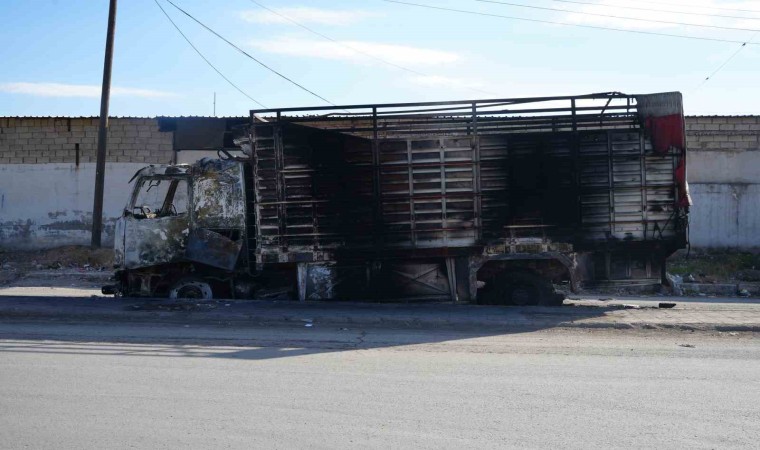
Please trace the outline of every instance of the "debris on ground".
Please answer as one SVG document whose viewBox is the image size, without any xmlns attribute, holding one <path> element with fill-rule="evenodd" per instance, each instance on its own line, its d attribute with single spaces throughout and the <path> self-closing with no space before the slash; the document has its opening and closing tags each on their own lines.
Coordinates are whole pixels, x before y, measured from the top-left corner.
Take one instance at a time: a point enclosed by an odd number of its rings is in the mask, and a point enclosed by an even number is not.
<svg viewBox="0 0 760 450">
<path fill-rule="evenodd" d="M 706 283 L 711 284 L 747 282 L 760 282 L 760 253 L 718 250 L 693 250 L 689 252 L 680 250 L 668 259 L 667 264 L 668 273 L 681 276 L 684 282 Z"/>
<path fill-rule="evenodd" d="M 128 307 L 132 310 L 139 311 L 184 311 L 189 312 L 214 310 L 217 306 L 215 303 L 189 303 L 183 302 L 167 303 L 163 303 L 143 302 L 145 303 L 134 304 Z"/>
<path fill-rule="evenodd" d="M 690 348 L 695 348 L 695 346 L 691 344 L 677 344 L 681 347 Z"/>
<path fill-rule="evenodd" d="M 111 270 L 113 266 L 113 248 L 94 249 L 87 246 L 63 246 L 57 248 L 42 250 L 16 251 L 0 250 L 0 266 L 4 270 L 10 270 L 15 269 L 25 272 L 32 270 L 58 269 L 76 269 L 84 271 L 94 271 Z"/>
<path fill-rule="evenodd" d="M 672 308 L 676 306 L 676 303 L 668 302 L 660 302 L 658 305 L 659 308 L 667 309 Z"/>
</svg>

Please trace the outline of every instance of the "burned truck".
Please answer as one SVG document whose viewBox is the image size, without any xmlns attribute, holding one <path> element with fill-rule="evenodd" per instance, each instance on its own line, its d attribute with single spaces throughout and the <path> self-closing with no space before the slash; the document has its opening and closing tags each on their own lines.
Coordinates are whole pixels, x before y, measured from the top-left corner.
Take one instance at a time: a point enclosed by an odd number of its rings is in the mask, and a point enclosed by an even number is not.
<svg viewBox="0 0 760 450">
<path fill-rule="evenodd" d="M 570 291 L 592 283 L 643 282 L 664 279 L 666 257 L 687 245 L 689 195 L 686 180 L 686 147 L 681 93 L 639 95 L 608 93 L 577 96 L 253 110 L 246 131 L 236 140 L 242 151 L 189 165 L 149 166 L 137 173 L 133 194 L 116 227 L 115 259 L 117 283 L 105 291 L 127 296 L 168 296 L 178 298 L 259 298 L 262 292 L 282 291 L 299 300 L 338 299 L 436 299 L 494 304 L 559 304 L 565 296 L 554 289 L 564 284 Z"/>
</svg>

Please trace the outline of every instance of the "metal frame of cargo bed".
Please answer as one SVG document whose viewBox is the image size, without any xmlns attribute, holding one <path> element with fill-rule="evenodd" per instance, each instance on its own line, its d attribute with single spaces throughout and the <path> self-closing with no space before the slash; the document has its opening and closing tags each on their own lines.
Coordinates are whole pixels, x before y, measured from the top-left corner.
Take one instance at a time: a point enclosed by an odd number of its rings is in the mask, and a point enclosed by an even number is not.
<svg viewBox="0 0 760 450">
<path fill-rule="evenodd" d="M 478 135 L 491 133 L 553 131 L 576 131 L 582 129 L 617 128 L 633 127 L 637 125 L 636 96 L 613 92 L 574 96 L 567 96 L 404 103 L 369 104 L 263 109 L 251 110 L 250 115 L 252 126 L 272 121 L 284 121 L 295 123 L 319 122 L 321 128 L 369 137 L 373 139 L 435 133 Z"/>
</svg>

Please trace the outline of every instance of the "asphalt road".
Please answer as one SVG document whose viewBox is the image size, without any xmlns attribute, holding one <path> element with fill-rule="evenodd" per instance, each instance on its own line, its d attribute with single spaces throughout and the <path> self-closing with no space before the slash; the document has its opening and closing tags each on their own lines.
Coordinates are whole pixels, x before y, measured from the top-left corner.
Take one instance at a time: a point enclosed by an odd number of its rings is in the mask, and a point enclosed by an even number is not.
<svg viewBox="0 0 760 450">
<path fill-rule="evenodd" d="M 756 448 L 760 433 L 760 341 L 750 334 L 596 330 L 548 330 L 525 333 L 459 333 L 430 330 L 346 329 L 312 326 L 240 328 L 172 325 L 37 323 L 0 323 L 0 446 L 7 448 L 400 448 L 599 448 L 622 447 L 697 448 Z"/>
</svg>

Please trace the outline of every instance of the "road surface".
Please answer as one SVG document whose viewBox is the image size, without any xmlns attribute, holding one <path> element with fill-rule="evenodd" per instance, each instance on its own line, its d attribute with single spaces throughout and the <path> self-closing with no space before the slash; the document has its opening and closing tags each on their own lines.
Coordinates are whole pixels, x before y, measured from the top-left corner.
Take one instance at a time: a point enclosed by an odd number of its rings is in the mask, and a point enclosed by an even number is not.
<svg viewBox="0 0 760 450">
<path fill-rule="evenodd" d="M 622 447 L 697 448 L 757 448 L 760 437 L 760 341 L 748 333 L 707 333 L 679 331 L 567 330 L 552 329 L 520 333 L 450 332 L 438 330 L 349 329 L 309 324 L 247 328 L 175 325 L 30 323 L 5 323 L 0 325 L 0 444 L 6 448 L 449 448 L 599 448 Z"/>
</svg>

